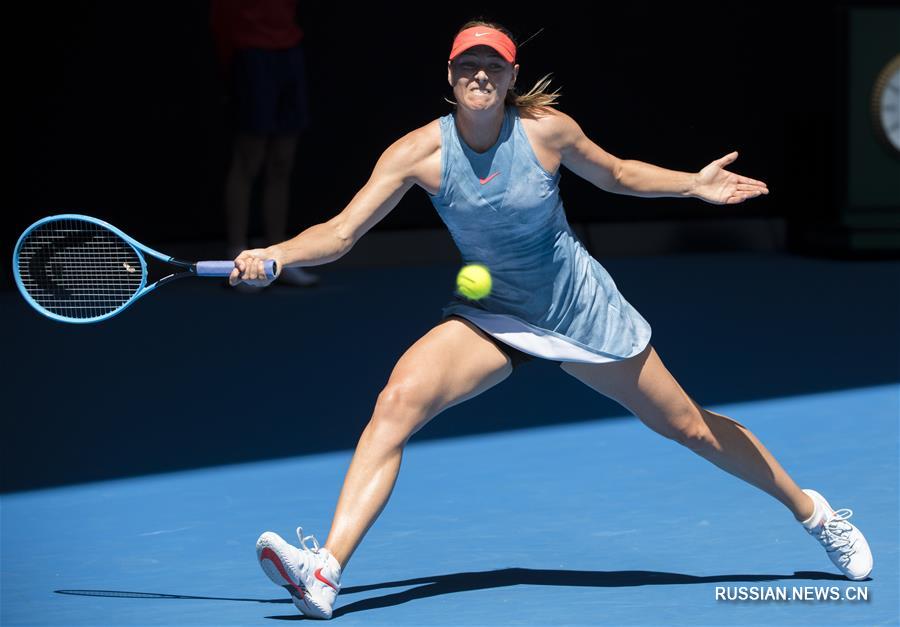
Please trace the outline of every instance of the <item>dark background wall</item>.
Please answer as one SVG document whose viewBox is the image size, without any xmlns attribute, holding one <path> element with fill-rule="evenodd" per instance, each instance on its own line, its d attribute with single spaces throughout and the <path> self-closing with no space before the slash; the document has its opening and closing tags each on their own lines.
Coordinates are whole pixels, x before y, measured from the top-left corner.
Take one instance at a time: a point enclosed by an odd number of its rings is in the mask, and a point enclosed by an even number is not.
<svg viewBox="0 0 900 627">
<path fill-rule="evenodd" d="M 462 22 L 482 14 L 509 25 L 522 41 L 541 28 L 545 30 L 520 50 L 521 84 L 529 85 L 549 71 L 564 93 L 560 108 L 575 117 L 593 140 L 615 155 L 691 171 L 736 148 L 742 153 L 733 169 L 768 182 L 773 193 L 767 198 L 729 208 L 676 199 L 646 200 L 601 194 L 571 174 L 563 175 L 563 192 L 572 221 L 639 220 L 673 217 L 782 215 L 794 220 L 830 211 L 828 174 L 834 117 L 840 6 L 828 2 L 806 7 L 725 2 L 702 6 L 684 3 L 554 3 L 553 10 L 525 10 L 522 6 L 459 2 L 436 10 L 433 6 L 355 5 L 316 2 L 302 7 L 300 22 L 306 33 L 314 125 L 301 142 L 291 223 L 298 229 L 335 215 L 365 181 L 380 152 L 399 136 L 449 111 L 445 65 L 451 39 Z M 19 4 L 8 18 L 4 77 L 13 164 L 5 202 L 6 245 L 35 218 L 59 210 L 74 210 L 106 218 L 147 243 L 222 239 L 221 187 L 229 154 L 229 130 L 224 102 L 225 84 L 215 63 L 206 2 Z M 428 227 L 440 224 L 424 193 L 415 189 L 378 228 Z"/>
<path fill-rule="evenodd" d="M 522 39 L 545 29 L 520 50 L 522 84 L 529 85 L 550 71 L 564 93 L 560 108 L 575 117 L 594 140 L 615 155 L 692 171 L 736 148 L 742 153 L 733 169 L 770 183 L 771 195 L 731 208 L 678 199 L 641 199 L 604 194 L 567 172 L 561 183 L 570 221 L 595 224 L 666 219 L 777 217 L 800 226 L 835 214 L 839 148 L 843 5 L 683 4 L 615 3 L 587 11 L 584 3 L 556 3 L 550 11 L 477 3 L 429 6 L 310 4 L 301 13 L 311 78 L 314 125 L 301 141 L 291 220 L 296 231 L 339 212 L 364 182 L 381 151 L 405 133 L 447 112 L 446 56 L 457 27 L 480 13 L 507 24 Z M 352 447 L 397 357 L 439 319 L 457 268 L 449 262 L 439 266 L 336 271 L 316 291 L 277 287 L 247 298 L 207 281 L 172 285 L 104 325 L 65 326 L 42 319 L 13 290 L 0 293 L 5 365 L 0 491 Z M 3 243 L 8 256 L 20 231 L 37 218 L 57 211 L 75 211 L 103 217 L 151 246 L 197 251 L 196 243 L 223 240 L 222 185 L 231 147 L 224 82 L 216 66 L 206 2 L 19 4 L 7 11 L 3 74 L 7 119 Z M 596 251 L 632 304 L 654 325 L 654 344 L 679 380 L 700 403 L 713 404 L 895 382 L 898 377 L 896 264 L 835 263 L 790 256 L 608 258 L 604 249 Z M 415 437 L 437 437 L 621 415 L 621 407 L 600 398 L 547 363 L 534 363 L 502 387 L 451 411 Z M 414 189 L 377 229 L 394 235 L 405 230 L 441 226 L 424 193 Z M 242 372 L 265 370 L 266 390 L 247 390 Z"/>
</svg>

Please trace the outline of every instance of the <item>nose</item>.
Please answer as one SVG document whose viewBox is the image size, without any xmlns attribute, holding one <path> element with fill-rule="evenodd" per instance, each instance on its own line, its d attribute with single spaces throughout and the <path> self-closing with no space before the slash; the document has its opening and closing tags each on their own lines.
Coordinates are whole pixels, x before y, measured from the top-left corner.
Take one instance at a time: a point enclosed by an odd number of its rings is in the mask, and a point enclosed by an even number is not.
<svg viewBox="0 0 900 627">
<path fill-rule="evenodd" d="M 488 80 L 488 76 L 485 70 L 483 69 L 479 69 L 474 76 L 474 79 L 480 82 L 484 82 Z"/>
</svg>

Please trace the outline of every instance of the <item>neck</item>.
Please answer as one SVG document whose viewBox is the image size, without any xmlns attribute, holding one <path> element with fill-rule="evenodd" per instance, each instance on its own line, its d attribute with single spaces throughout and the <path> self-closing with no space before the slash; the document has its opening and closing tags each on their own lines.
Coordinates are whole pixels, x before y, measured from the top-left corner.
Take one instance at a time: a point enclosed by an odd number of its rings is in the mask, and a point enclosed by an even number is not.
<svg viewBox="0 0 900 627">
<path fill-rule="evenodd" d="M 503 124 L 505 113 L 505 103 L 504 106 L 488 110 L 474 111 L 458 107 L 455 116 L 458 131 L 468 146 L 477 152 L 484 152 L 491 148 L 497 141 Z"/>
</svg>

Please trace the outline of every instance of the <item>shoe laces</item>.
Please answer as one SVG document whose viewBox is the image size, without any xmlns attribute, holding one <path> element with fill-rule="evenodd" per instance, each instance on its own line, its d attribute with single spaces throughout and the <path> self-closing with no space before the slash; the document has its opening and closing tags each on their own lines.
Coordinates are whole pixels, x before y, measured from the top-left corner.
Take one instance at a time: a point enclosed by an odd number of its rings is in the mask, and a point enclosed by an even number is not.
<svg viewBox="0 0 900 627">
<path fill-rule="evenodd" d="M 314 553 L 319 553 L 320 546 L 317 540 L 313 535 L 303 536 L 302 527 L 297 526 L 296 533 L 299 541 L 300 547 L 304 550 Z M 311 548 L 306 544 L 310 539 L 313 544 L 313 548 Z"/>
<path fill-rule="evenodd" d="M 854 528 L 852 524 L 846 521 L 853 515 L 852 510 L 844 508 L 834 511 L 834 515 L 822 523 L 816 534 L 818 539 L 825 547 L 828 552 L 840 552 L 842 561 L 848 561 L 855 551 L 852 548 L 852 541 L 850 535 Z"/>
</svg>

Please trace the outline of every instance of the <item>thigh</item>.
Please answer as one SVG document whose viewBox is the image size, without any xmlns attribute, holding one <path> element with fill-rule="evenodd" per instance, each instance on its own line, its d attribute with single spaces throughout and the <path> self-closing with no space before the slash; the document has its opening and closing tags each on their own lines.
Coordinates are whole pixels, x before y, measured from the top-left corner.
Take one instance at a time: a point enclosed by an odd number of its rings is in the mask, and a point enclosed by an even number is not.
<svg viewBox="0 0 900 627">
<path fill-rule="evenodd" d="M 458 319 L 447 319 L 438 324 L 410 347 L 397 362 L 382 395 L 419 408 L 425 417 L 425 422 L 445 409 L 474 397 L 504 380 L 512 371 L 508 357 L 486 338 L 483 332 L 470 322 Z"/>
<path fill-rule="evenodd" d="M 481 330 L 475 325 L 462 316 L 455 314 L 450 314 L 445 319 L 456 319 L 468 323 L 482 336 L 493 343 L 496 347 L 508 357 L 513 371 L 519 366 L 523 364 L 535 360 L 534 356 L 524 352 L 495 338 L 491 335 Z"/>
<path fill-rule="evenodd" d="M 308 128 L 310 120 L 305 57 L 303 45 L 302 44 L 282 52 L 282 61 L 279 90 L 279 104 L 274 132 L 280 134 L 298 134 Z"/>
<path fill-rule="evenodd" d="M 267 168 L 270 174 L 272 174 L 284 177 L 289 177 L 292 171 L 297 141 L 297 136 L 293 135 L 273 135 L 268 140 L 266 147 L 266 154 Z"/>
<path fill-rule="evenodd" d="M 240 132 L 235 137 L 233 149 L 233 166 L 238 168 L 247 175 L 254 176 L 258 173 L 264 161 L 267 148 L 267 139 L 265 136 L 242 132 Z"/>
<path fill-rule="evenodd" d="M 619 403 L 656 431 L 668 436 L 673 435 L 673 429 L 682 429 L 701 416 L 700 409 L 669 372 L 652 346 L 648 344 L 647 348 L 640 354 L 625 360 L 600 364 L 564 363 L 560 367 L 566 372 L 595 390 Z"/>
</svg>

